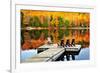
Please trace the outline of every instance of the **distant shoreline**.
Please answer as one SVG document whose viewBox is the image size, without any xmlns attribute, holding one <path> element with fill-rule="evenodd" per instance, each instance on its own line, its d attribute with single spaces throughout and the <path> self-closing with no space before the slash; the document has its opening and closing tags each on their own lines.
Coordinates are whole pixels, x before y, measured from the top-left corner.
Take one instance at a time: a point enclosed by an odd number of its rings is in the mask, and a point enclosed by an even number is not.
<svg viewBox="0 0 100 73">
<path fill-rule="evenodd" d="M 46 30 L 59 29 L 91 29 L 88 27 L 69 27 L 67 28 L 61 27 L 62 28 L 56 27 L 49 28 L 45 27 L 40 28 L 42 27 L 24 27 L 26 28 L 21 28 L 21 30 Z"/>
</svg>

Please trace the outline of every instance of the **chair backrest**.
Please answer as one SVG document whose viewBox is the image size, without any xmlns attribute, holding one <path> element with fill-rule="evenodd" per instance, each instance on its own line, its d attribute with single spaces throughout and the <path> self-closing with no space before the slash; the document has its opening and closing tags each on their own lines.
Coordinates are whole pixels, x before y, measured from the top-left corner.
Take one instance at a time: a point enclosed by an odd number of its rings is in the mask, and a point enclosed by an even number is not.
<svg viewBox="0 0 100 73">
<path fill-rule="evenodd" d="M 70 46 L 70 41 L 71 40 L 67 39 L 66 44 L 66 46 Z"/>
<path fill-rule="evenodd" d="M 63 46 L 64 48 L 64 40 L 61 40 L 60 46 Z"/>
<path fill-rule="evenodd" d="M 72 39 L 71 45 L 74 46 L 75 46 L 75 39 Z"/>
</svg>

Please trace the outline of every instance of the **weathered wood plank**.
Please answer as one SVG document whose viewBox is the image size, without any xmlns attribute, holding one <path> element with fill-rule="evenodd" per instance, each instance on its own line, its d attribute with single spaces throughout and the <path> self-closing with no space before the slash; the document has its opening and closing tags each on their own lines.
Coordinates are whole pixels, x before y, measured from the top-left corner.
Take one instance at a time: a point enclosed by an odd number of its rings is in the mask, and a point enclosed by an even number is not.
<svg viewBox="0 0 100 73">
<path fill-rule="evenodd" d="M 44 62 L 48 61 L 52 61 L 56 59 L 63 53 L 64 53 L 64 48 L 57 48 L 53 49 L 49 49 L 38 54 L 34 57 L 30 58 L 24 61 L 29 62 L 39 62 L 46 61 Z"/>
<path fill-rule="evenodd" d="M 71 53 L 72 52 L 77 52 L 80 50 L 81 46 L 82 45 L 77 45 L 70 47 L 55 47 L 52 45 L 46 46 L 48 45 L 44 45 L 38 48 L 50 48 L 38 54 L 34 57 L 28 58 L 30 59 L 25 60 L 25 62 L 41 62 L 54 61 L 65 52 L 69 53 L 67 52 Z M 73 54 L 74 53 L 72 53 L 72 54 Z"/>
</svg>

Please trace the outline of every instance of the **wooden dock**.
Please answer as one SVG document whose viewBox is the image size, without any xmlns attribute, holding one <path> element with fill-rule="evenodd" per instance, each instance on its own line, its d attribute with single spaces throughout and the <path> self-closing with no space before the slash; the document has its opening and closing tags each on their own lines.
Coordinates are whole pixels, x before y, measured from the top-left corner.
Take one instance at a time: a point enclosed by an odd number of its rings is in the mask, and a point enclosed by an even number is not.
<svg viewBox="0 0 100 73">
<path fill-rule="evenodd" d="M 24 61 L 27 62 L 39 62 L 46 61 L 44 62 L 51 61 L 55 61 L 60 55 L 64 53 L 64 48 L 52 48 L 54 49 L 49 49 L 42 52 L 38 54 L 34 57 L 30 58 Z"/>
<path fill-rule="evenodd" d="M 80 48 L 81 50 L 81 45 L 76 45 L 72 47 L 56 47 L 52 45 L 46 45 L 45 43 L 45 45 L 38 47 L 41 49 L 45 48 L 43 49 L 47 48 L 48 48 L 48 49 L 38 54 L 34 57 L 29 58 L 24 61 L 25 62 L 43 62 L 54 61 L 58 59 L 62 54 L 66 52 L 66 53 L 71 54 L 75 53 L 74 52 L 79 54 Z"/>
</svg>

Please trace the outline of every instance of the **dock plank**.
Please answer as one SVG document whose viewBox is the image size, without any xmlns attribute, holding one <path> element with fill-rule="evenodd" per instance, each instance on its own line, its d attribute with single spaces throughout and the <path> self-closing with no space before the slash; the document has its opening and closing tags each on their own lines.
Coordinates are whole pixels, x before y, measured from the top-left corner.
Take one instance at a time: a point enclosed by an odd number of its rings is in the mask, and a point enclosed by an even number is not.
<svg viewBox="0 0 100 73">
<path fill-rule="evenodd" d="M 38 47 L 41 48 L 50 48 L 40 53 L 35 56 L 25 60 L 25 62 L 41 62 L 54 61 L 65 52 L 67 53 L 70 52 L 74 52 L 75 51 L 76 52 L 80 50 L 81 46 L 82 45 L 77 45 L 70 47 L 55 47 L 52 45 L 47 46 L 49 45 L 45 45 Z"/>
<path fill-rule="evenodd" d="M 29 62 L 39 62 L 46 61 L 44 62 L 48 61 L 52 61 L 56 59 L 58 57 L 63 53 L 64 53 L 64 48 L 57 48 L 53 49 L 49 49 L 38 54 L 34 57 L 32 57 L 24 61 Z"/>
</svg>

